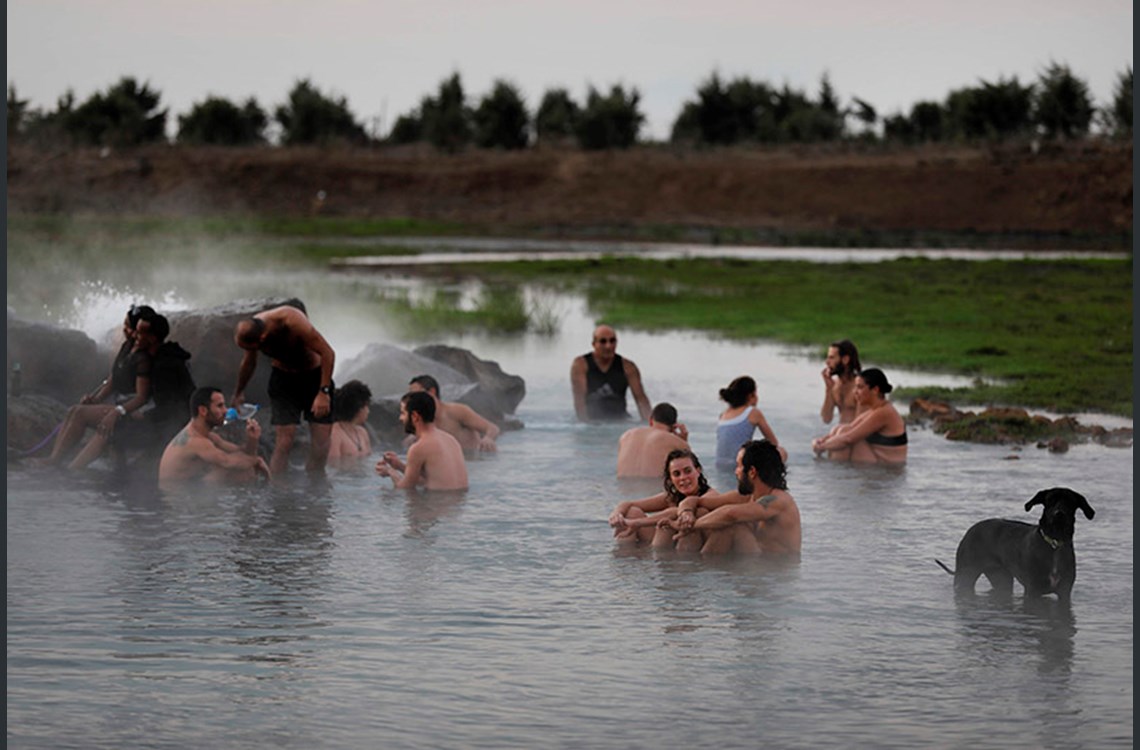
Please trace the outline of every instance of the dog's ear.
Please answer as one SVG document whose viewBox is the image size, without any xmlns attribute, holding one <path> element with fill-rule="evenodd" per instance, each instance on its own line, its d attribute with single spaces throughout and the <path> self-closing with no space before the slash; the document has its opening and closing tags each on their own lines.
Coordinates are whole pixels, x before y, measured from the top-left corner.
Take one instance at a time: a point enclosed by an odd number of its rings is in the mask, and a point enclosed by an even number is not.
<svg viewBox="0 0 1140 750">
<path fill-rule="evenodd" d="M 1095 514 L 1095 510 L 1091 507 L 1083 496 L 1069 489 L 1068 492 L 1074 505 L 1082 511 L 1087 519 L 1091 520 Z"/>
<path fill-rule="evenodd" d="M 1025 504 L 1025 510 L 1028 511 L 1036 505 L 1044 505 L 1046 501 L 1046 497 L 1052 493 L 1055 489 L 1041 490 L 1030 500 Z"/>
</svg>

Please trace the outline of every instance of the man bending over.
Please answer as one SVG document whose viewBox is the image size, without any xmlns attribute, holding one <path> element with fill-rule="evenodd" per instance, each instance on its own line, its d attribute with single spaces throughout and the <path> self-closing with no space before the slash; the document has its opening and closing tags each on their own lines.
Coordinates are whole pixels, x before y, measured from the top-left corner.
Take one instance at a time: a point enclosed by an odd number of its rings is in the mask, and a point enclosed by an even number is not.
<svg viewBox="0 0 1140 750">
<path fill-rule="evenodd" d="M 335 361 L 334 350 L 313 326 L 304 311 L 288 304 L 258 313 L 235 326 L 235 342 L 244 352 L 237 383 L 231 402 L 236 407 L 245 401 L 244 390 L 255 370 L 259 351 L 272 359 L 272 370 L 268 386 L 272 409 L 271 421 L 275 429 L 275 441 L 270 466 L 275 475 L 287 470 L 289 456 L 302 413 L 310 425 L 310 454 L 305 468 L 312 472 L 324 472 L 331 440 L 333 384 L 332 377 Z"/>
</svg>

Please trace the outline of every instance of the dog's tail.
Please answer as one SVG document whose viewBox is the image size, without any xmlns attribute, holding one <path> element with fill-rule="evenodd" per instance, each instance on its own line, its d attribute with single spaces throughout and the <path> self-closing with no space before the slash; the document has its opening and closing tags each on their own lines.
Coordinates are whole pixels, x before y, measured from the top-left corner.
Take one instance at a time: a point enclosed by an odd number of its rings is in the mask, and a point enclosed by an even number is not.
<svg viewBox="0 0 1140 750">
<path fill-rule="evenodd" d="M 937 559 L 934 561 L 944 570 L 951 575 L 955 575 L 955 571 L 951 569 Z"/>
</svg>

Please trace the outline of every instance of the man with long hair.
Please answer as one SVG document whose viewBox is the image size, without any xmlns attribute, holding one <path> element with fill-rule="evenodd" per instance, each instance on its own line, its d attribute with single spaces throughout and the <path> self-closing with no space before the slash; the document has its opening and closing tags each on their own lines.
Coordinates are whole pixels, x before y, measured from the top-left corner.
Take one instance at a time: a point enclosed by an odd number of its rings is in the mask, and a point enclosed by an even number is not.
<svg viewBox="0 0 1140 750">
<path fill-rule="evenodd" d="M 830 424 L 837 409 L 839 413 L 839 424 L 845 424 L 851 422 L 857 414 L 857 405 L 854 395 L 854 382 L 861 369 L 857 347 L 848 339 L 832 343 L 829 347 L 825 365 L 821 374 L 825 385 L 825 395 L 820 414 L 823 422 Z"/>
</svg>

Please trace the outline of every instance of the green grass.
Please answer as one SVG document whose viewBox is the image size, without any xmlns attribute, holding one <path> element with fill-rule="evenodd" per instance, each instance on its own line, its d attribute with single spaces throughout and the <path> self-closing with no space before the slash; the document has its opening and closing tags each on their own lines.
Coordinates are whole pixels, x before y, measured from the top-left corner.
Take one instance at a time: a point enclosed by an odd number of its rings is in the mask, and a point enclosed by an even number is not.
<svg viewBox="0 0 1140 750">
<path fill-rule="evenodd" d="M 652 261 L 606 258 L 595 261 L 529 262 L 472 268 L 472 272 L 491 278 L 524 281 L 583 291 L 595 316 L 617 325 L 651 330 L 696 329 L 740 339 L 767 339 L 820 347 L 821 356 L 828 342 L 845 337 L 856 341 L 864 361 L 885 367 L 898 366 L 974 376 L 979 382 L 969 389 L 912 389 L 907 395 L 933 395 L 959 402 L 1013 404 L 1066 412 L 1088 410 L 1132 416 L 1132 261 L 968 261 L 905 259 L 882 263 L 817 264 L 791 261 L 691 260 Z"/>
</svg>

